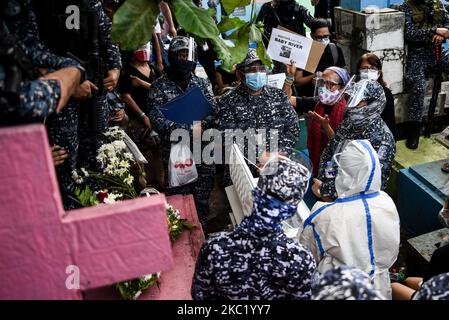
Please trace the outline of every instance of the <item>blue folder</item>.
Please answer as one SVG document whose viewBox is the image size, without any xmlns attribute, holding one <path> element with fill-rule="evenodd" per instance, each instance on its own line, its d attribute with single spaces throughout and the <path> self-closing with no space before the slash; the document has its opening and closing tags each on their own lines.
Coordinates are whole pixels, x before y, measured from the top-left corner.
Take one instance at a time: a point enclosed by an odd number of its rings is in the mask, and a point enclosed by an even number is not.
<svg viewBox="0 0 449 320">
<path fill-rule="evenodd" d="M 199 87 L 193 87 L 193 88 L 160 107 L 158 108 L 167 119 L 180 124 L 193 124 L 194 121 L 201 121 L 212 113 L 213 110 L 211 105 Z"/>
</svg>

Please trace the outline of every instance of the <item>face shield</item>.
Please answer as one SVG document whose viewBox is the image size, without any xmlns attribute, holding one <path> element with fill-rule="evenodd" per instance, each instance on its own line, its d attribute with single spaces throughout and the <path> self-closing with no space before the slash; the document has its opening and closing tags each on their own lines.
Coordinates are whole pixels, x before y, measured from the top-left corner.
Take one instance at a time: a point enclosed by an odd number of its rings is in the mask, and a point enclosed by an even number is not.
<svg viewBox="0 0 449 320">
<path fill-rule="evenodd" d="M 334 81 L 325 79 L 322 72 L 317 72 L 315 79 L 314 97 L 315 101 L 319 101 L 324 104 L 329 105 L 333 105 L 337 103 L 341 100 L 343 96 L 355 82 L 356 75 L 352 76 L 345 86 L 341 89 L 337 89 L 341 84 Z"/>
<path fill-rule="evenodd" d="M 313 171 L 312 167 L 312 163 L 310 159 L 304 152 L 294 149 L 289 148 L 293 151 L 291 156 L 287 157 L 281 154 L 277 153 L 266 154 L 262 155 L 260 161 L 260 165 L 257 167 L 261 175 L 273 175 L 278 173 L 278 167 L 279 159 L 283 159 L 288 161 L 292 161 L 299 165 L 307 172 L 308 176 L 308 180 L 309 182 Z M 308 188 L 307 184 L 306 191 Z"/>
<path fill-rule="evenodd" d="M 141 62 L 147 62 L 151 61 L 152 48 L 151 43 L 151 41 L 140 48 L 135 51 L 134 51 L 133 55 L 135 59 Z"/>
<path fill-rule="evenodd" d="M 361 80 L 358 82 L 353 84 L 349 87 L 346 89 L 345 93 L 347 96 L 347 101 L 346 108 L 349 109 L 357 107 L 363 101 L 367 101 L 369 97 L 367 95 L 367 85 L 369 80 Z"/>
<path fill-rule="evenodd" d="M 187 60 L 192 62 L 196 61 L 195 50 L 195 43 L 193 38 L 191 37 L 189 37 L 188 40 L 189 45 L 188 46 L 188 56 Z"/>
</svg>

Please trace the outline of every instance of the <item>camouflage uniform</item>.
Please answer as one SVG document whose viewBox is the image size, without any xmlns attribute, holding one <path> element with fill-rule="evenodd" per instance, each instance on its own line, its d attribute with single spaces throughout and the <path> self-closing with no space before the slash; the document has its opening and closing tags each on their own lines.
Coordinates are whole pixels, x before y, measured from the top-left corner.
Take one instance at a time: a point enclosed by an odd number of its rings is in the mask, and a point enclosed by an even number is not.
<svg viewBox="0 0 449 320">
<path fill-rule="evenodd" d="M 254 201 L 252 214 L 244 219 L 233 232 L 221 232 L 210 237 L 203 246 L 198 257 L 192 284 L 192 298 L 196 300 L 216 300 L 220 299 L 241 300 L 271 300 L 288 299 L 309 300 L 311 296 L 312 277 L 316 267 L 315 259 L 308 248 L 286 237 L 283 231 L 281 223 L 296 214 L 298 205 L 301 201 L 307 188 L 309 175 L 309 171 L 292 160 L 281 160 L 278 165 L 276 174 L 264 175 L 259 179 L 258 185 L 253 192 Z"/>
<path fill-rule="evenodd" d="M 429 28 L 426 27 L 420 28 L 414 23 L 413 10 L 407 0 L 402 4 L 401 9 L 405 14 L 405 37 L 408 47 L 407 61 L 405 79 L 411 94 L 408 115 L 409 121 L 421 121 L 423 114 L 423 106 L 425 90 L 425 75 L 429 68 L 435 68 L 435 50 L 432 42 L 432 38 L 436 33 L 436 29 L 439 27 L 449 28 L 449 15 L 439 0 L 434 0 L 436 6 L 440 5 L 443 11 L 441 23 L 434 21 L 435 11 L 433 1 L 425 0 L 424 19 L 430 23 Z M 449 58 L 447 50 L 443 47 L 442 60 L 443 71 L 447 73 L 449 70 Z"/>
<path fill-rule="evenodd" d="M 28 0 L 24 0 L 20 3 L 21 7 L 20 13 L 13 18 L 9 18 L 3 26 L 7 29 L 2 31 L 2 38 L 7 34 L 17 40 L 19 46 L 31 63 L 33 67 L 42 67 L 50 69 L 52 71 L 66 67 L 80 67 L 79 63 L 71 59 L 60 57 L 50 52 L 41 42 L 36 31 L 36 27 L 34 15 L 30 9 Z M 58 105 L 61 92 L 58 82 L 54 80 L 34 80 L 26 82 L 22 82 L 20 86 L 20 100 L 19 104 L 15 106 L 9 105 L 10 109 L 5 112 L 14 115 L 14 118 L 21 122 L 26 121 L 43 121 L 48 115 L 52 114 Z M 5 77 L 5 66 L 0 66 L 0 87 L 4 85 Z"/>
<path fill-rule="evenodd" d="M 80 123 L 78 127 L 78 138 L 80 147 L 78 156 L 77 167 L 87 167 L 94 170 L 98 170 L 98 164 L 96 160 L 96 153 L 103 140 L 103 134 L 108 126 L 109 112 L 106 95 L 106 91 L 101 94 L 97 95 L 85 103 L 80 104 Z M 113 44 L 110 36 L 111 22 L 105 13 L 100 0 L 90 0 L 91 7 L 98 12 L 99 18 L 100 35 L 99 39 L 105 41 L 99 45 L 105 49 L 100 53 L 105 66 L 105 70 L 121 69 L 121 57 L 119 49 L 117 45 Z M 90 111 L 93 107 L 102 112 L 100 128 L 98 128 L 96 133 L 92 129 L 94 126 Z M 96 134 L 96 139 L 92 138 Z"/>
<path fill-rule="evenodd" d="M 273 87 L 265 86 L 260 94 L 256 96 L 251 95 L 245 90 L 244 83 L 225 94 L 218 99 L 216 116 L 217 128 L 221 131 L 229 130 L 230 131 L 238 130 L 247 131 L 248 129 L 257 131 L 266 130 L 266 139 L 264 147 L 256 132 L 248 132 L 247 137 L 249 142 L 245 144 L 243 155 L 251 160 L 250 156 L 256 152 L 258 157 L 264 151 L 282 151 L 289 155 L 294 154 L 294 148 L 299 138 L 299 119 L 288 98 L 284 91 Z M 255 53 L 252 48 L 241 65 L 247 65 L 260 60 Z M 228 165 L 226 167 L 224 181 L 225 186 L 232 184 L 229 175 Z M 271 138 L 277 139 L 277 148 L 271 144 Z M 257 169 L 250 165 L 250 168 L 254 175 L 258 175 Z M 262 146 L 262 150 L 255 150 L 254 146 L 258 143 Z M 223 152 L 227 157 L 226 149 L 230 147 L 225 145 Z M 226 144 L 226 132 L 222 143 Z M 224 163 L 228 163 L 227 158 Z"/>
<path fill-rule="evenodd" d="M 169 177 L 168 173 L 171 145 L 170 136 L 173 131 L 177 129 L 183 129 L 189 132 L 192 147 L 193 144 L 192 137 L 193 133 L 191 125 L 176 123 L 167 119 L 158 108 L 162 106 L 185 92 L 195 87 L 199 87 L 206 98 L 214 108 L 214 98 L 210 82 L 193 74 L 185 90 L 180 87 L 165 74 L 153 82 L 148 94 L 148 115 L 155 130 L 160 135 L 162 159 L 164 167 L 165 176 Z M 198 178 L 195 182 L 179 187 L 168 188 L 164 191 L 167 195 L 180 194 L 193 194 L 195 201 L 200 221 L 203 227 L 206 225 L 209 209 L 208 203 L 210 194 L 213 188 L 215 173 L 215 166 L 202 163 L 196 163 L 196 167 L 198 172 Z M 210 119 L 201 121 L 203 130 L 209 128 L 211 123 Z M 185 37 L 175 37 L 172 41 L 169 50 L 173 50 L 173 40 Z M 193 106 L 186 106 L 192 108 Z"/>
<path fill-rule="evenodd" d="M 442 274 L 435 276 L 424 282 L 413 297 L 413 300 L 449 300 L 449 273 L 442 273 Z"/>
<path fill-rule="evenodd" d="M 108 119 L 108 109 L 106 99 L 106 92 L 89 100 L 82 102 L 71 99 L 59 114 L 55 114 L 46 121 L 47 128 L 52 144 L 56 144 L 65 149 L 68 153 L 69 157 L 64 164 L 56 168 L 66 209 L 74 208 L 75 204 L 71 201 L 70 197 L 73 193 L 74 183 L 70 173 L 77 167 L 86 167 L 92 170 L 98 170 L 95 157 L 99 144 L 94 143 L 97 139 L 100 144 L 103 138 L 102 134 L 107 127 Z M 101 37 L 98 38 L 105 40 L 101 47 L 105 48 L 102 57 L 105 62 L 107 71 L 114 68 L 121 68 L 121 59 L 118 47 L 112 43 L 109 34 L 111 23 L 109 19 L 105 14 L 100 1 L 94 0 L 90 0 L 90 5 L 98 12 Z M 30 9 L 26 23 L 21 30 L 26 38 L 28 43 L 37 43 L 40 48 L 46 49 L 47 47 L 39 40 L 36 32 L 39 28 L 34 14 Z M 98 110 L 103 114 L 100 129 L 97 134 L 100 138 L 94 139 L 92 129 L 92 120 L 90 116 L 93 109 Z M 39 66 L 50 68 L 54 68 L 66 66 L 71 66 L 67 63 L 58 66 L 43 63 Z M 71 59 L 63 58 L 64 60 L 74 62 Z"/>
<path fill-rule="evenodd" d="M 338 127 L 332 139 L 331 138 L 323 151 L 320 158 L 320 165 L 317 178 L 323 182 L 320 188 L 320 192 L 323 197 L 328 197 L 337 198 L 335 183 L 335 176 L 338 171 L 338 163 L 334 160 L 334 155 L 341 151 L 347 141 L 368 139 L 378 154 L 381 167 L 381 175 L 382 181 L 381 190 L 385 190 L 388 185 L 388 183 L 392 168 L 392 164 L 396 153 L 396 147 L 394 138 L 390 130 L 381 117 L 381 113 L 385 106 L 386 102 L 386 97 L 382 86 L 376 81 L 368 81 L 364 94 L 363 101 L 368 101 L 367 105 L 363 107 L 352 107 L 345 110 L 344 118 Z M 361 86 L 361 82 L 355 85 L 355 89 Z M 334 172 L 330 176 L 329 172 Z"/>
<path fill-rule="evenodd" d="M 8 104 L 5 110 L 0 110 L 0 117 L 13 117 L 13 123 L 22 123 L 25 121 L 35 122 L 36 120 L 41 121 L 48 115 L 54 112 L 58 104 L 61 92 L 58 82 L 54 80 L 34 80 L 27 82 L 21 82 L 19 91 L 20 97 L 20 102 L 16 105 Z M 0 92 L 2 91 L 5 85 L 6 75 L 3 67 L 0 63 Z"/>
</svg>

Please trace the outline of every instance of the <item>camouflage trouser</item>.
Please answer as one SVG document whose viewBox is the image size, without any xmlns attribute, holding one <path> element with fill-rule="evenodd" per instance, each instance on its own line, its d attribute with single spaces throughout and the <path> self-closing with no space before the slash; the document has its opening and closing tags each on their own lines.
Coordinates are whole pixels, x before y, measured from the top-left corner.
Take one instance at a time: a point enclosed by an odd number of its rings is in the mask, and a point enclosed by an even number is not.
<svg viewBox="0 0 449 320">
<path fill-rule="evenodd" d="M 99 164 L 96 159 L 97 152 L 99 148 L 104 142 L 105 137 L 103 135 L 108 126 L 108 121 L 109 115 L 106 97 L 106 95 L 100 95 L 89 100 L 81 104 L 80 109 L 80 114 L 78 132 L 79 148 L 77 166 L 79 168 L 83 167 L 93 171 L 100 171 Z M 94 112 L 98 112 L 98 119 L 95 119 Z"/>
<path fill-rule="evenodd" d="M 47 119 L 46 124 L 51 144 L 59 145 L 68 152 L 68 158 L 64 163 L 56 168 L 61 194 L 65 209 L 73 209 L 76 205 L 71 196 L 73 196 L 74 184 L 71 173 L 76 167 L 78 151 L 78 132 L 79 108 L 79 104 L 73 100 L 70 100 L 60 113 L 55 113 Z"/>
<path fill-rule="evenodd" d="M 426 74 L 428 74 L 428 69 L 433 70 L 435 66 L 435 54 L 433 48 L 419 48 L 417 49 L 410 49 L 408 53 L 405 78 L 406 84 L 410 93 L 408 115 L 409 121 L 421 121 L 423 114 L 423 108 L 426 85 Z M 448 74 L 449 68 L 449 52 L 443 47 L 442 56 L 442 71 Z M 431 73 L 432 78 L 434 73 Z"/>
</svg>

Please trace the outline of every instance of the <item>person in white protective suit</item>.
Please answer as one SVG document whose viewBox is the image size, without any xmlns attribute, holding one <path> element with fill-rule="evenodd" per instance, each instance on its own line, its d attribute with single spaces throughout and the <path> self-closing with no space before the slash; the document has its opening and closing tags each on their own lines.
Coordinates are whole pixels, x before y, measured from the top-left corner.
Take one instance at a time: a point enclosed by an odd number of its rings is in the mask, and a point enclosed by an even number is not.
<svg viewBox="0 0 449 320">
<path fill-rule="evenodd" d="M 338 165 L 338 171 L 335 182 L 338 197 L 333 203 L 317 202 L 311 211 L 311 215 L 304 221 L 304 229 L 300 237 L 300 242 L 309 247 L 317 262 L 318 266 L 317 270 L 321 275 L 328 270 L 341 265 L 347 265 L 355 267 L 365 272 L 373 279 L 375 287 L 385 299 L 391 299 L 391 290 L 389 274 L 389 269 L 397 259 L 400 239 L 400 227 L 399 218 L 396 207 L 393 201 L 385 192 L 381 191 L 381 170 L 378 156 L 368 140 L 352 140 L 344 147 L 342 153 L 334 155 L 334 160 Z"/>
</svg>

